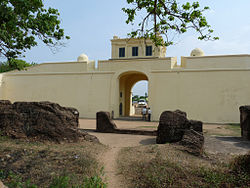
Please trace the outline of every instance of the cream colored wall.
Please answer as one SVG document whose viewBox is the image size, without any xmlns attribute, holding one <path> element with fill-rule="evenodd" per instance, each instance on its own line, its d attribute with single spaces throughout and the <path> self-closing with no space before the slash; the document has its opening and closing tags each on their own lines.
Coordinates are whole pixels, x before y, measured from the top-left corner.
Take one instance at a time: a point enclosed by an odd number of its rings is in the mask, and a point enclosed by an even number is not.
<svg viewBox="0 0 250 188">
<path fill-rule="evenodd" d="M 151 58 L 149 59 L 138 59 L 134 60 L 130 59 L 122 60 L 112 60 L 98 61 L 98 66 L 97 70 L 100 71 L 112 71 L 117 72 L 117 71 L 121 72 L 132 71 L 132 70 L 144 72 L 149 72 L 152 70 L 171 70 L 171 64 L 176 61 L 176 58 Z"/>
<path fill-rule="evenodd" d="M 77 108 L 80 113 L 80 117 L 91 118 L 95 118 L 96 112 L 102 110 L 114 112 L 115 118 L 119 117 L 119 104 L 121 101 L 125 104 L 125 99 L 120 99 L 119 94 L 120 90 L 126 92 L 128 100 L 130 99 L 130 90 L 135 81 L 146 78 L 133 79 L 127 76 L 128 84 L 120 84 L 120 78 L 122 75 L 138 73 L 148 78 L 149 105 L 152 110 L 152 120 L 158 120 L 161 113 L 165 110 L 171 110 L 180 109 L 186 111 L 190 119 L 197 119 L 206 122 L 214 123 L 239 122 L 239 106 L 249 104 L 250 102 L 250 89 L 249 85 L 250 75 L 250 55 L 236 55 L 234 56 L 183 57 L 181 68 L 176 63 L 176 58 L 160 58 L 100 61 L 97 69 L 93 68 L 93 63 L 89 62 L 55 63 L 42 64 L 21 72 L 17 71 L 7 73 L 3 76 L 0 73 L 0 79 L 3 78 L 5 84 L 0 85 L 0 97 L 3 99 L 8 99 L 12 101 L 42 101 L 47 100 L 58 103 L 64 106 L 71 106 Z"/>
<path fill-rule="evenodd" d="M 240 71 L 222 71 L 197 71 L 189 72 L 185 71 L 167 72 L 168 73 L 154 71 L 152 75 L 152 82 L 154 83 L 149 89 L 151 92 L 151 105 L 153 113 L 153 119 L 158 119 L 162 111 L 167 109 L 171 110 L 180 109 L 186 111 L 188 114 L 189 118 L 201 120 L 205 122 L 218 123 L 224 123 L 229 122 L 238 123 L 240 118 L 239 107 L 250 103 L 250 90 L 249 86 L 250 70 Z M 163 84 L 165 85 L 163 90 Z"/>
<path fill-rule="evenodd" d="M 58 103 L 64 106 L 69 106 L 77 108 L 80 113 L 80 117 L 95 118 L 96 112 L 101 110 L 110 111 L 110 103 L 111 83 L 112 74 L 108 73 L 98 74 L 100 73 L 93 74 L 93 72 L 80 71 L 82 64 L 72 63 L 71 70 L 76 72 L 65 72 L 70 68 L 64 65 L 65 69 L 60 72 L 47 72 L 50 70 L 62 69 L 62 64 L 42 64 L 38 66 L 46 72 L 37 71 L 35 67 L 25 71 L 8 73 L 5 77 L 5 92 L 3 98 L 10 100 L 13 102 L 18 101 L 49 101 Z"/>
<path fill-rule="evenodd" d="M 186 68 L 187 69 L 210 69 L 223 68 L 234 69 L 241 68 L 245 69 L 246 68 L 250 68 L 250 62 L 249 64 L 250 55 L 221 55 L 219 56 L 212 56 L 192 57 L 182 57 L 182 66 Z"/>
<path fill-rule="evenodd" d="M 3 98 L 3 74 L 0 74 L 0 100 L 4 99 Z"/>
</svg>

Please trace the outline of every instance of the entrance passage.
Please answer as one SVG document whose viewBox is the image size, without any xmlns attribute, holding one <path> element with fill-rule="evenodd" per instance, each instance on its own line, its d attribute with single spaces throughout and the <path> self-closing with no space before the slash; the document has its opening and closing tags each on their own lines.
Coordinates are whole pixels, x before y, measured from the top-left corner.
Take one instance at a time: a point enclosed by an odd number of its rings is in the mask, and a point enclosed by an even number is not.
<svg viewBox="0 0 250 188">
<path fill-rule="evenodd" d="M 138 82 L 143 80 L 148 81 L 148 77 L 144 74 L 140 72 L 127 72 L 123 74 L 122 74 L 119 79 L 119 102 L 120 112 L 120 116 L 125 117 L 131 116 L 135 114 L 138 114 L 138 112 L 135 112 L 135 107 L 133 104 L 133 96 L 132 89 L 134 85 Z M 145 96 L 145 92 L 147 96 L 147 92 L 148 91 L 144 92 L 144 96 Z M 146 99 L 145 102 L 147 103 Z"/>
</svg>

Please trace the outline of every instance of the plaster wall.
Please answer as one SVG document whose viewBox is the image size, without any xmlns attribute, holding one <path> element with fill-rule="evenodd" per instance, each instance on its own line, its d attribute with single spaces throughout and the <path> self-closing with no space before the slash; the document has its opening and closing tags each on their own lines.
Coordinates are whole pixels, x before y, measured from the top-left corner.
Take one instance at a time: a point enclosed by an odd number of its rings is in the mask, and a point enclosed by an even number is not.
<svg viewBox="0 0 250 188">
<path fill-rule="evenodd" d="M 2 99 L 3 93 L 3 74 L 0 74 L 0 101 Z"/>
<path fill-rule="evenodd" d="M 171 66 L 176 60 L 176 58 L 172 58 L 170 57 L 168 58 L 154 58 L 142 59 L 144 58 L 138 59 L 132 59 L 116 60 L 112 60 L 98 61 L 98 71 L 113 71 L 118 72 L 116 71 L 121 71 L 125 72 L 127 70 L 134 70 L 138 71 L 138 70 L 142 71 L 149 72 L 152 70 L 171 70 Z"/>
<path fill-rule="evenodd" d="M 101 110 L 110 111 L 109 106 L 109 98 L 111 87 L 111 80 L 112 74 L 94 74 L 86 72 L 65 73 L 39 73 L 24 72 L 15 74 L 10 72 L 5 78 L 6 80 L 5 94 L 2 98 L 10 100 L 13 102 L 18 101 L 49 101 L 58 103 L 64 106 L 69 106 L 74 107 L 78 109 L 80 113 L 80 117 L 95 118 L 96 112 Z M 52 64 L 49 66 L 57 66 Z"/>
<path fill-rule="evenodd" d="M 114 116 L 119 118 L 119 105 L 121 101 L 124 103 L 124 112 L 129 113 L 128 106 L 131 106 L 129 102 L 131 88 L 134 82 L 144 79 L 148 79 L 148 85 L 149 104 L 152 110 L 152 119 L 158 121 L 161 113 L 166 110 L 174 110 L 178 109 L 187 111 L 189 118 L 211 123 L 239 123 L 239 106 L 250 104 L 250 88 L 249 84 L 250 76 L 250 55 L 235 55 L 237 56 L 189 57 L 184 57 L 180 68 L 176 63 L 176 58 L 163 58 L 131 59 L 100 61 L 96 70 L 91 62 L 53 63 L 41 64 L 23 71 L 18 71 L 10 72 L 0 76 L 0 98 L 15 101 L 49 101 L 56 102 L 64 106 L 69 106 L 77 108 L 80 113 L 80 117 L 91 118 L 95 118 L 97 111 L 103 110 L 111 112 L 114 111 Z M 124 92 L 126 98 L 120 99 L 120 91 Z M 131 76 L 138 72 L 140 76 L 132 77 Z M 5 83 L 1 82 L 1 76 Z"/>
<path fill-rule="evenodd" d="M 182 61 L 181 64 L 183 68 L 190 69 L 212 69 L 223 68 L 234 69 L 241 68 L 245 69 L 246 68 L 250 68 L 250 62 L 249 64 L 250 56 L 250 55 L 246 55 L 242 54 L 244 55 L 231 55 L 211 56 L 191 57 L 182 57 Z"/>
<path fill-rule="evenodd" d="M 187 112 L 189 118 L 211 123 L 239 123 L 240 119 L 239 107 L 250 103 L 250 89 L 249 84 L 250 74 L 250 70 L 235 71 L 227 71 L 223 70 L 211 71 L 204 70 L 202 71 L 183 71 L 161 72 L 153 71 L 151 78 L 151 82 L 153 83 L 149 89 L 151 92 L 150 98 L 153 115 L 152 119 L 159 119 L 160 114 L 165 110 L 173 110 L 180 109 Z"/>
</svg>

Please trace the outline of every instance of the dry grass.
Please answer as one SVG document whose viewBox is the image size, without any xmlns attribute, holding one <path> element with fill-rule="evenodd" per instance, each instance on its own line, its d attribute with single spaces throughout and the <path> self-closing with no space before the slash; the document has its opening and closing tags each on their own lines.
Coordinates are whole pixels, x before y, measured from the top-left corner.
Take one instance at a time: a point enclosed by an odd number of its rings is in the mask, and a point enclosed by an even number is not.
<svg viewBox="0 0 250 188">
<path fill-rule="evenodd" d="M 232 172 L 228 167 L 229 161 L 232 159 L 228 156 L 216 156 L 208 155 L 204 157 L 197 157 L 181 151 L 178 146 L 167 144 L 163 145 L 156 145 L 142 146 L 131 148 L 125 148 L 120 152 L 118 162 L 120 173 L 124 175 L 124 181 L 126 181 L 129 187 L 147 188 L 149 187 L 153 188 L 174 187 L 245 187 L 250 186 L 250 174 L 246 175 L 245 173 L 241 174 Z"/>
<path fill-rule="evenodd" d="M 40 187 L 46 187 L 57 177 L 70 177 L 70 185 L 79 184 L 86 177 L 91 177 L 99 175 L 101 167 L 97 161 L 97 156 L 104 152 L 105 148 L 103 145 L 84 141 L 79 143 L 72 143 L 58 144 L 34 142 L 29 142 L 14 140 L 4 137 L 0 137 L 0 178 L 7 185 L 13 181 L 13 178 L 19 178 L 21 182 L 25 182 L 29 179 L 32 184 L 36 184 Z"/>
<path fill-rule="evenodd" d="M 225 125 L 208 125 L 204 126 L 204 134 L 208 135 L 221 136 L 231 136 L 240 137 L 241 135 L 241 129 L 239 124 L 227 124 Z"/>
</svg>

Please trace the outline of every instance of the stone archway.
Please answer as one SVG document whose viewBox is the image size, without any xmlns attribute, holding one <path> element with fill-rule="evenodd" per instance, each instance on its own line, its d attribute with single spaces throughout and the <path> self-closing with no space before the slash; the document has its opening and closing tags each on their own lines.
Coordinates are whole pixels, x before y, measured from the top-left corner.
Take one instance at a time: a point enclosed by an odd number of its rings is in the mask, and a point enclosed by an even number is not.
<svg viewBox="0 0 250 188">
<path fill-rule="evenodd" d="M 131 90 L 134 85 L 139 81 L 146 80 L 148 81 L 148 77 L 144 73 L 133 71 L 128 71 L 130 72 L 126 72 L 120 75 L 119 80 L 119 103 L 122 107 L 121 111 L 120 116 L 129 116 L 131 115 L 132 99 L 132 95 Z"/>
</svg>

